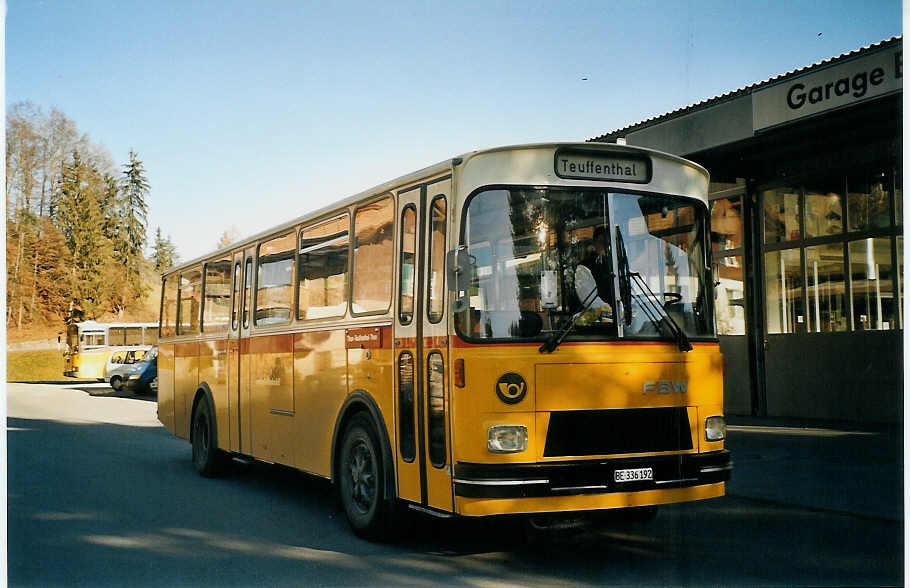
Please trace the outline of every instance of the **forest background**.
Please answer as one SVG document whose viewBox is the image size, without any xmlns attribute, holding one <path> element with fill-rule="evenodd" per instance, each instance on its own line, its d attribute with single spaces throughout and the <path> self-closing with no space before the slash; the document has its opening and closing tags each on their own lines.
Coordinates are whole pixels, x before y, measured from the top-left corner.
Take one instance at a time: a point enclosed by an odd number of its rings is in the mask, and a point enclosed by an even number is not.
<svg viewBox="0 0 910 588">
<path fill-rule="evenodd" d="M 9 106 L 6 119 L 6 211 L 7 341 L 12 342 L 54 337 L 63 330 L 66 320 L 131 321 L 157 321 L 161 272 L 176 264 L 179 256 L 169 236 L 164 238 L 159 226 L 150 240 L 147 221 L 153 188 L 138 153 L 131 149 L 124 164 L 116 165 L 105 147 L 91 141 L 73 120 L 55 108 L 47 112 L 28 101 Z M 218 245 L 228 238 L 226 231 Z"/>
</svg>

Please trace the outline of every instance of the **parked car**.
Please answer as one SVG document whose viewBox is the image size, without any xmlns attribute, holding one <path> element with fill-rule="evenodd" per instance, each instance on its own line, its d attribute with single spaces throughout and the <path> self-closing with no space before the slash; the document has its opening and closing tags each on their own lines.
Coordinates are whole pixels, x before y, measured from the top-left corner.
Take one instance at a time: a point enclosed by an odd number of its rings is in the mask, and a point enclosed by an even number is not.
<svg viewBox="0 0 910 588">
<path fill-rule="evenodd" d="M 110 383 L 111 387 L 116 391 L 120 391 L 123 387 L 123 383 L 136 366 L 136 364 L 142 360 L 148 352 L 150 347 L 143 348 L 123 349 L 113 351 L 107 361 L 104 370 L 104 380 Z"/>
<path fill-rule="evenodd" d="M 158 347 L 156 345 L 148 352 L 142 360 L 135 365 L 132 372 L 128 375 L 124 381 L 125 389 L 133 392 L 138 395 L 155 391 L 152 387 L 151 383 L 157 379 L 157 359 Z"/>
</svg>

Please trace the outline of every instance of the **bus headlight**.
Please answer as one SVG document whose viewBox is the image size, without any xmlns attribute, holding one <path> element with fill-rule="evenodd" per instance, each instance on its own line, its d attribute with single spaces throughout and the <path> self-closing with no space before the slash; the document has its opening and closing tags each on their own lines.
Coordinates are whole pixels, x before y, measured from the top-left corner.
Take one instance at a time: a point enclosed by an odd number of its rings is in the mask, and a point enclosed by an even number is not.
<svg viewBox="0 0 910 588">
<path fill-rule="evenodd" d="M 134 380 L 139 378 L 141 374 L 139 373 L 133 373 L 135 374 L 131 374 L 128 378 L 130 380 Z"/>
<path fill-rule="evenodd" d="M 723 440 L 725 437 L 726 427 L 725 418 L 722 416 L 712 416 L 705 419 L 705 434 L 706 440 L 710 442 Z"/>
<path fill-rule="evenodd" d="M 488 428 L 488 450 L 493 453 L 513 453 L 523 451 L 527 449 L 528 439 L 527 428 L 522 425 L 496 425 Z"/>
</svg>

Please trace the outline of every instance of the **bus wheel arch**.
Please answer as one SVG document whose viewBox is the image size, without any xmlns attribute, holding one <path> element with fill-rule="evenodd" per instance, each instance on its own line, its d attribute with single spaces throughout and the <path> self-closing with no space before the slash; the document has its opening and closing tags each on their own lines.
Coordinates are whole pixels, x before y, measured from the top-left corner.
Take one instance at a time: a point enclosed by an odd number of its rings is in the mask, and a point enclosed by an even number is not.
<svg viewBox="0 0 910 588">
<path fill-rule="evenodd" d="M 190 423 L 190 441 L 192 448 L 192 458 L 194 466 L 203 477 L 216 477 L 225 471 L 228 460 L 227 455 L 218 446 L 218 437 L 214 403 L 212 394 L 208 386 L 204 382 L 196 392 L 192 407 Z"/>
<path fill-rule="evenodd" d="M 389 539 L 389 530 L 396 497 L 394 477 L 394 465 L 387 433 L 382 425 L 381 411 L 369 395 L 363 391 L 355 391 L 347 399 L 339 413 L 333 434 L 332 453 L 332 483 L 351 527 L 358 536 L 373 540 Z M 362 484 L 361 469 L 369 476 L 376 475 L 376 479 Z M 364 496 L 365 489 L 370 498 Z"/>
</svg>

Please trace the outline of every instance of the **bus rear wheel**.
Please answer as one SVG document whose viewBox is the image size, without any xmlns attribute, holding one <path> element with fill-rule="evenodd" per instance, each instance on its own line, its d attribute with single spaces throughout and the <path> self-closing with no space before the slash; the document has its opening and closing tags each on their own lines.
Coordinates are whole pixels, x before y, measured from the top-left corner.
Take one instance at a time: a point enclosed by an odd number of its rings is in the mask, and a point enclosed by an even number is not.
<svg viewBox="0 0 910 588">
<path fill-rule="evenodd" d="M 198 403 L 193 417 L 192 424 L 191 438 L 193 463 L 197 471 L 204 477 L 214 477 L 219 475 L 224 471 L 227 461 L 227 457 L 217 446 L 214 423 L 213 412 L 206 398 L 202 398 Z"/>
<path fill-rule="evenodd" d="M 357 536 L 371 540 L 387 539 L 388 534 L 390 504 L 385 498 L 385 480 L 380 446 L 373 426 L 369 419 L 362 415 L 355 415 L 346 429 L 342 444 L 339 465 L 339 490 L 341 502 L 350 526 Z"/>
</svg>

